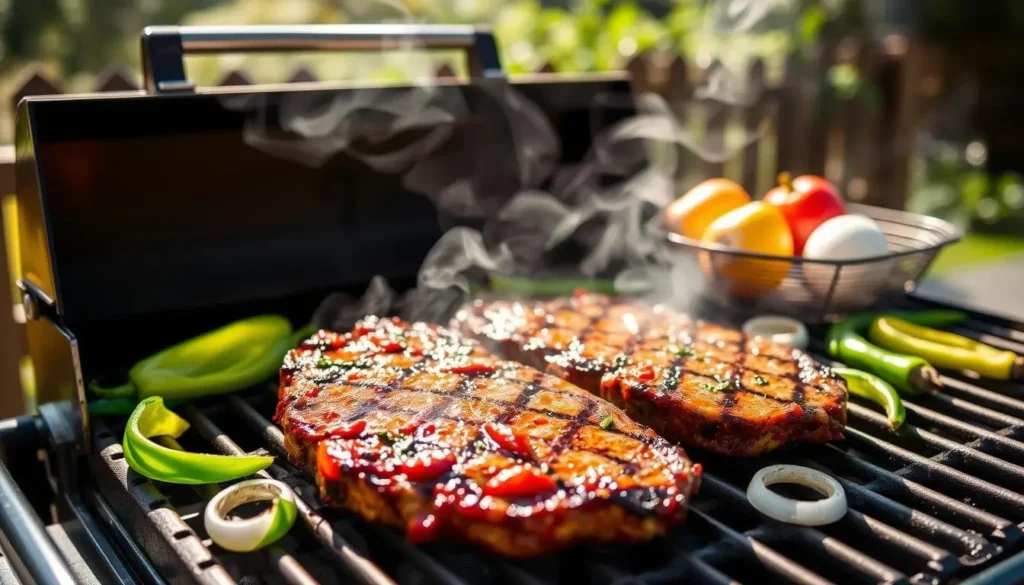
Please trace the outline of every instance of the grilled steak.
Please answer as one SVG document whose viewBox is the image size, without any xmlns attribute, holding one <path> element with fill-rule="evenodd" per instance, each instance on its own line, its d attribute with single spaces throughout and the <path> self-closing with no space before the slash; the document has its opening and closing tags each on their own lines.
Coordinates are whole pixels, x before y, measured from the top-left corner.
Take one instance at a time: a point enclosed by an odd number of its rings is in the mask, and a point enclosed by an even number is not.
<svg viewBox="0 0 1024 585">
<path fill-rule="evenodd" d="M 661 306 L 649 308 L 630 301 L 619 301 L 600 294 L 581 293 L 572 297 L 540 302 L 476 301 L 461 309 L 452 326 L 482 341 L 500 355 L 536 367 L 608 399 L 667 438 L 727 455 L 756 455 L 790 443 L 840 440 L 845 422 L 846 389 L 843 381 L 802 352 L 768 341 L 749 338 L 738 331 L 710 323 L 695 322 L 682 314 Z"/>
<path fill-rule="evenodd" d="M 314 473 L 325 503 L 348 508 L 369 520 L 402 528 L 412 540 L 426 540 L 445 535 L 464 538 L 510 556 L 534 556 L 580 541 L 639 541 L 654 537 L 682 519 L 701 472 L 681 450 L 627 417 L 620 409 L 564 381 L 523 365 L 494 358 L 479 344 L 434 325 L 368 318 L 347 334 L 319 332 L 289 354 L 282 369 L 277 419 L 284 431 L 290 459 Z"/>
</svg>

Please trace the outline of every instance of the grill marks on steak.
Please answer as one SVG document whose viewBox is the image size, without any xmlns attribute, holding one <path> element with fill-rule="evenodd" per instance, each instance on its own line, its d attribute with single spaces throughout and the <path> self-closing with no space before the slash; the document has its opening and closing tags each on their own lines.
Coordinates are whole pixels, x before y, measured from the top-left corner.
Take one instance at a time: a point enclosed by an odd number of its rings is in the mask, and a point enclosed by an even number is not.
<svg viewBox="0 0 1024 585">
<path fill-rule="evenodd" d="M 846 384 L 801 351 L 747 336 L 738 331 L 710 323 L 695 322 L 684 315 L 661 306 L 647 307 L 597 294 L 580 294 L 544 302 L 475 301 L 456 314 L 453 327 L 481 340 L 502 355 L 537 367 L 608 399 L 667 438 L 728 455 L 756 455 L 790 443 L 840 440 L 845 422 Z"/>
<path fill-rule="evenodd" d="M 506 555 L 526 556 L 544 553 L 578 541 L 639 541 L 656 536 L 684 518 L 686 504 L 699 479 L 699 472 L 681 450 L 635 422 L 616 407 L 567 382 L 523 365 L 495 358 L 474 341 L 463 339 L 438 326 L 369 318 L 346 335 L 321 331 L 289 354 L 282 369 L 277 419 L 285 433 L 290 459 L 315 473 L 325 503 L 348 508 L 369 520 L 404 528 L 412 539 L 426 539 L 445 533 L 474 541 Z"/>
</svg>

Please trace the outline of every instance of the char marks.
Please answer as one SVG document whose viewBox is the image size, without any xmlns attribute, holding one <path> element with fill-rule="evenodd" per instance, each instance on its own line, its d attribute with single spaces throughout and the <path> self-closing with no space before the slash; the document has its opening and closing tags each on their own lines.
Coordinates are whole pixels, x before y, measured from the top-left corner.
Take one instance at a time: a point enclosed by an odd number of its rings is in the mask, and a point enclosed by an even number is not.
<svg viewBox="0 0 1024 585">
<path fill-rule="evenodd" d="M 630 301 L 586 293 L 542 302 L 476 301 L 460 310 L 452 325 L 465 333 L 498 344 L 514 357 L 525 355 L 528 361 L 546 361 L 547 371 L 615 402 L 637 419 L 669 438 L 730 455 L 754 455 L 792 442 L 819 442 L 838 439 L 845 421 L 845 383 L 802 353 L 767 341 L 749 338 L 736 330 L 698 321 L 664 307 L 649 307 Z M 500 330 L 501 338 L 490 336 Z"/>
<path fill-rule="evenodd" d="M 649 539 L 682 520 L 688 500 L 698 482 L 698 473 L 682 451 L 628 418 L 623 411 L 566 382 L 523 365 L 494 358 L 478 344 L 432 325 L 369 318 L 347 334 L 321 332 L 289 354 L 284 367 L 277 420 L 284 430 L 291 459 L 316 474 L 325 503 L 350 508 L 368 519 L 405 528 L 411 537 L 422 537 L 425 532 L 467 538 L 502 553 L 517 556 L 539 554 L 580 541 L 636 541 Z M 612 420 L 612 428 L 603 428 L 597 415 L 602 412 Z"/>
</svg>

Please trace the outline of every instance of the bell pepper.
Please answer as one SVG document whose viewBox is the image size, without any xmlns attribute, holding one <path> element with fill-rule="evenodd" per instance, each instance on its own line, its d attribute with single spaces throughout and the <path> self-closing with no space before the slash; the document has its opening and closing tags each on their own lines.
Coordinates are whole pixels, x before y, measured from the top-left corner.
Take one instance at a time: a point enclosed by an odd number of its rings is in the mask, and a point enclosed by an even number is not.
<svg viewBox="0 0 1024 585">
<path fill-rule="evenodd" d="M 128 383 L 114 388 L 104 388 L 94 383 L 89 388 L 101 398 L 145 398 L 155 396 L 178 399 L 194 398 L 237 391 L 271 378 L 277 373 L 288 350 L 294 347 L 291 324 L 284 318 L 273 314 L 241 320 L 170 347 L 140 361 L 130 369 Z"/>
<path fill-rule="evenodd" d="M 163 482 L 183 484 L 200 484 L 224 482 L 251 475 L 269 466 L 275 459 L 271 456 L 234 456 L 190 453 L 163 446 L 151 439 L 158 436 L 180 437 L 189 427 L 189 423 L 166 408 L 161 397 L 155 396 L 142 400 L 128 419 L 122 443 L 126 461 L 133 470 L 149 478 Z"/>
<path fill-rule="evenodd" d="M 888 351 L 871 343 L 863 337 L 872 323 L 881 314 L 859 314 L 830 327 L 827 337 L 827 344 L 830 355 L 854 367 L 874 373 L 901 392 L 912 394 L 937 391 L 942 387 L 937 371 L 922 357 Z M 947 326 L 964 322 L 967 318 L 965 313 L 954 311 L 921 311 L 888 313 L 922 325 L 937 326 Z"/>
<path fill-rule="evenodd" d="M 937 367 L 958 370 L 969 370 L 991 379 L 1006 380 L 1020 377 L 1024 371 L 1024 360 L 1013 352 L 998 349 L 963 336 L 918 325 L 899 318 L 886 316 L 874 319 L 868 335 L 873 343 L 890 350 L 915 355 L 924 358 Z"/>
<path fill-rule="evenodd" d="M 906 414 L 901 398 L 895 389 L 889 384 L 877 376 L 856 369 L 836 367 L 832 368 L 833 372 L 842 377 L 847 383 L 847 387 L 850 393 L 871 401 L 881 406 L 885 409 L 890 427 L 894 430 L 898 429 L 904 422 Z"/>
</svg>

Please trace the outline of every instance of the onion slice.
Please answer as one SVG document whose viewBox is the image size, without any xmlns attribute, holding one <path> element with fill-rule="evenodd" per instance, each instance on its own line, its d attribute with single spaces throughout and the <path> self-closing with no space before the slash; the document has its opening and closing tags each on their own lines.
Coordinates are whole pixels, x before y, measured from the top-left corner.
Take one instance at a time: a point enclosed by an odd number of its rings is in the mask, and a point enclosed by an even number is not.
<svg viewBox="0 0 1024 585">
<path fill-rule="evenodd" d="M 743 332 L 754 337 L 768 339 L 774 342 L 788 345 L 796 349 L 805 349 L 809 341 L 807 327 L 799 321 L 783 316 L 765 315 L 763 316 L 755 317 L 745 322 L 742 327 Z"/>
<path fill-rule="evenodd" d="M 833 478 L 821 472 L 807 467 L 792 465 L 774 465 L 763 468 L 756 473 L 748 486 L 747 493 L 748 499 L 755 509 L 776 520 L 793 524 L 809 526 L 819 526 L 832 523 L 843 517 L 848 509 L 845 493 L 841 485 Z M 825 499 L 814 501 L 807 501 L 788 498 L 771 491 L 767 486 L 777 483 L 792 483 L 806 486 L 826 495 Z"/>
<path fill-rule="evenodd" d="M 269 479 L 255 479 L 236 483 L 221 491 L 209 501 L 205 510 L 204 523 L 207 532 L 213 542 L 225 549 L 236 552 L 247 552 L 256 550 L 277 541 L 286 534 L 294 523 L 297 511 L 293 491 L 284 483 Z M 227 519 L 228 513 L 239 506 L 256 501 L 272 501 L 272 507 L 253 517 L 241 519 Z"/>
</svg>

